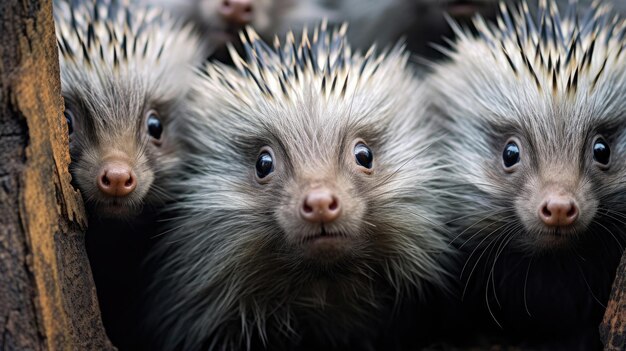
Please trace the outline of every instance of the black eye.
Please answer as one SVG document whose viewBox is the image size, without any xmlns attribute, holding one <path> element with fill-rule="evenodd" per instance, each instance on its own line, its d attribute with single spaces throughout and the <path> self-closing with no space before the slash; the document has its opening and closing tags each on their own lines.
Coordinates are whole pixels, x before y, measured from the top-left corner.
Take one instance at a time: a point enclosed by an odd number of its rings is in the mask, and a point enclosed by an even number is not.
<svg viewBox="0 0 626 351">
<path fill-rule="evenodd" d="M 272 156 L 269 152 L 263 151 L 258 157 L 256 164 L 256 173 L 259 178 L 264 178 L 268 176 L 274 169 L 273 164 L 273 160 Z"/>
<path fill-rule="evenodd" d="M 593 159 L 602 165 L 608 165 L 610 160 L 610 148 L 608 144 L 602 137 L 596 139 L 593 146 Z"/>
<path fill-rule="evenodd" d="M 354 149 L 354 153 L 357 163 L 362 166 L 368 169 L 372 169 L 373 155 L 371 150 L 368 146 L 363 143 L 357 143 Z"/>
<path fill-rule="evenodd" d="M 148 117 L 147 122 L 148 132 L 151 136 L 157 140 L 159 140 L 161 137 L 163 131 L 163 127 L 158 115 L 155 111 L 151 111 L 149 112 L 148 113 Z"/>
<path fill-rule="evenodd" d="M 512 167 L 520 161 L 520 151 L 519 147 L 515 141 L 509 141 L 506 145 L 502 154 L 504 166 L 508 168 Z"/>
<path fill-rule="evenodd" d="M 70 111 L 66 109 L 64 112 L 68 128 L 68 134 L 72 134 L 74 130 L 73 123 L 73 116 L 71 112 Z"/>
</svg>

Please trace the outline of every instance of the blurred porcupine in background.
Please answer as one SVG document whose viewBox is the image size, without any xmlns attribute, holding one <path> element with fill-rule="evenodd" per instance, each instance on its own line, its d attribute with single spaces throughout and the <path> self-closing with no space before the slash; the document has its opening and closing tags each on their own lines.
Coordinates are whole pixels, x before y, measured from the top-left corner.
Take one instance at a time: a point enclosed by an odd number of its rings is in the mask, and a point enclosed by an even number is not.
<svg viewBox="0 0 626 351">
<path fill-rule="evenodd" d="M 339 25 L 347 21 L 352 29 L 347 35 L 352 47 L 361 50 L 366 50 L 375 43 L 382 47 L 392 45 L 402 38 L 406 39 L 408 50 L 422 55 L 431 56 L 439 54 L 430 46 L 430 42 L 442 42 L 443 37 L 451 35 L 444 13 L 459 21 L 467 21 L 476 13 L 491 17 L 495 15 L 497 7 L 497 0 L 339 0 L 335 1 L 319 0 L 133 0 L 142 3 L 155 3 L 166 7 L 185 20 L 192 23 L 207 37 L 214 43 L 237 42 L 237 33 L 247 25 L 251 26 L 266 40 L 272 40 L 275 35 L 283 36 L 290 31 L 298 31 L 306 26 L 312 26 L 324 18 L 334 25 Z"/>
<path fill-rule="evenodd" d="M 114 342 L 119 342 L 120 335 L 126 333 L 133 308 L 131 301 L 144 245 L 152 220 L 151 209 L 160 207 L 167 199 L 167 194 L 162 185 L 168 170 L 177 163 L 176 146 L 172 137 L 175 132 L 175 120 L 181 114 L 188 79 L 192 76 L 193 66 L 199 65 L 207 47 L 201 46 L 189 27 L 185 27 L 157 8 L 149 7 L 134 7 L 115 0 L 75 1 L 54 1 L 54 8 L 60 63 L 61 83 L 70 138 L 71 170 L 74 184 L 80 189 L 88 211 L 89 223 L 87 246 L 107 332 Z"/>
<path fill-rule="evenodd" d="M 397 306 L 413 298 L 420 301 L 433 289 L 441 289 L 447 275 L 442 256 L 448 247 L 439 226 L 437 189 L 438 155 L 429 149 L 435 138 L 426 119 L 422 85 L 407 66 L 408 55 L 397 47 L 378 56 L 373 48 L 365 56 L 353 55 L 345 38 L 346 27 L 331 31 L 323 24 L 297 43 L 291 34 L 283 45 L 276 41 L 273 48 L 261 41 L 255 32 L 247 31 L 244 46 L 248 58 L 244 60 L 232 51 L 237 70 L 220 64 L 210 65 L 195 84 L 190 104 L 194 112 L 185 119 L 184 142 L 190 151 L 176 192 L 181 196 L 172 208 L 178 213 L 158 242 L 151 258 L 157 269 L 151 289 L 146 327 L 162 349 L 282 349 L 327 347 L 369 347 L 384 334 Z"/>
<path fill-rule="evenodd" d="M 538 21 L 533 19 L 525 2 L 514 8 L 501 7 L 501 15 L 495 25 L 478 18 L 476 35 L 455 27 L 457 38 L 448 54 L 450 61 L 436 65 L 431 80 L 433 104 L 450 134 L 447 160 L 451 164 L 449 192 L 458 194 L 449 205 L 450 224 L 457 236 L 453 243 L 464 252 L 465 260 L 458 273 L 463 280 L 463 303 L 473 326 L 482 315 L 494 327 L 515 340 L 541 343 L 552 349 L 592 349 L 600 347 L 598 329 L 626 237 L 626 163 L 626 93 L 625 20 L 614 15 L 610 7 L 599 3 L 581 12 L 571 5 L 562 18 L 555 2 L 539 1 Z"/>
<path fill-rule="evenodd" d="M 238 32 L 246 26 L 250 26 L 259 31 L 265 31 L 287 11 L 297 0 L 133 0 L 139 3 L 148 4 L 155 4 L 165 7 L 185 21 L 193 24 L 201 34 L 203 38 L 208 38 L 213 45 L 220 46 L 230 42 L 236 42 L 238 38 Z"/>
</svg>

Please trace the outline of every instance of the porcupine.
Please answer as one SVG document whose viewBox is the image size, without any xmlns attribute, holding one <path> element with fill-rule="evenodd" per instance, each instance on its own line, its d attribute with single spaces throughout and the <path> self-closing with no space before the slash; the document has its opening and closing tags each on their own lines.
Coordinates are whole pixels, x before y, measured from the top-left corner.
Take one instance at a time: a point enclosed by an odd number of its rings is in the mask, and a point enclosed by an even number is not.
<svg viewBox="0 0 626 351">
<path fill-rule="evenodd" d="M 530 15 L 526 1 L 515 8 L 503 6 L 496 25 L 476 18 L 477 35 L 455 26 L 457 40 L 448 51 L 449 61 L 437 64 L 429 79 L 434 109 L 448 131 L 449 192 L 456 194 L 448 207 L 450 224 L 456 235 L 453 243 L 464 252 L 464 263 L 457 271 L 462 280 L 463 303 L 475 325 L 479 315 L 498 333 L 551 348 L 588 349 L 600 346 L 597 329 L 602 317 L 626 236 L 624 225 L 626 218 L 626 165 L 621 161 L 626 155 L 626 61 L 623 50 L 626 25 L 624 20 L 613 15 L 608 6 L 597 3 L 580 16 L 572 3 L 562 19 L 555 3 L 540 0 L 538 22 Z"/>
<path fill-rule="evenodd" d="M 206 47 L 200 45 L 190 28 L 179 24 L 167 14 L 154 7 L 139 8 L 115 0 L 55 2 L 54 7 L 60 62 L 61 83 L 70 138 L 71 170 L 74 184 L 80 189 L 87 208 L 89 223 L 86 242 L 106 329 L 113 342 L 121 346 L 132 321 L 134 292 L 140 265 L 152 228 L 155 210 L 168 198 L 164 183 L 169 170 L 177 163 L 177 148 L 172 137 L 175 132 L 175 120 L 183 112 L 186 81 L 193 73 L 192 65 L 199 66 Z"/>
<path fill-rule="evenodd" d="M 271 39 L 276 34 L 283 35 L 290 31 L 313 25 L 323 18 L 336 25 L 346 22 L 350 23 L 351 30 L 348 34 L 352 48 L 366 50 L 375 43 L 382 45 L 391 45 L 405 35 L 408 51 L 431 56 L 439 53 L 430 47 L 430 41 L 441 41 L 442 37 L 450 32 L 443 13 L 447 13 L 456 20 L 467 21 L 476 13 L 491 17 L 495 16 L 498 0 L 340 0 L 330 2 L 326 0 L 135 0 L 135 1 L 161 4 L 192 23 L 202 32 L 204 37 L 210 37 L 214 43 L 236 42 L 237 32 L 247 25 L 251 26 L 265 39 Z M 217 55 L 222 61 L 228 61 L 226 55 Z"/>
<path fill-rule="evenodd" d="M 133 0 L 142 3 L 155 3 L 166 8 L 182 19 L 193 24 L 203 38 L 209 38 L 212 44 L 223 49 L 218 51 L 226 60 L 228 53 L 225 48 L 225 43 L 236 43 L 238 38 L 238 32 L 246 26 L 250 26 L 259 31 L 265 31 L 290 8 L 295 6 L 296 0 Z"/>
<path fill-rule="evenodd" d="M 185 122 L 184 141 L 191 150 L 185 162 L 189 167 L 176 190 L 181 196 L 173 207 L 178 213 L 150 256 L 159 265 L 152 285 L 146 327 L 154 334 L 155 344 L 164 349 L 280 349 L 353 346 L 362 348 L 375 343 L 401 301 L 421 298 L 446 282 L 445 260 L 442 255 L 449 248 L 440 227 L 437 212 L 438 156 L 429 148 L 435 138 L 424 114 L 423 88 L 407 65 L 408 56 L 399 46 L 378 56 L 373 48 L 364 55 L 353 54 L 345 38 L 346 26 L 331 31 L 323 24 L 309 36 L 305 30 L 299 46 L 291 34 L 282 46 L 277 39 L 272 49 L 249 30 L 243 38 L 247 59 L 241 58 L 231 49 L 236 68 L 210 64 L 194 86 L 190 105 L 194 111 Z"/>
</svg>

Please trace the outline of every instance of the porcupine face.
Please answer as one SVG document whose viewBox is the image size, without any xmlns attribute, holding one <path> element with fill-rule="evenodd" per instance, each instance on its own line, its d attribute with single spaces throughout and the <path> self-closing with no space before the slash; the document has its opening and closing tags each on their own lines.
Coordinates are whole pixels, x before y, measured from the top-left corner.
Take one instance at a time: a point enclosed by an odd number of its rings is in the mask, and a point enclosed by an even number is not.
<svg viewBox="0 0 626 351">
<path fill-rule="evenodd" d="M 425 281 L 440 283 L 443 270 L 435 261 L 436 255 L 447 248 L 444 239 L 434 231 L 438 218 L 434 211 L 437 200 L 434 191 L 436 153 L 429 151 L 432 140 L 422 116 L 421 88 L 405 65 L 407 57 L 401 50 L 393 50 L 385 57 L 352 55 L 341 34 L 321 29 L 299 46 L 290 39 L 274 52 L 249 31 L 248 61 L 233 57 L 240 70 L 209 65 L 205 76 L 194 86 L 194 112 L 186 126 L 186 141 L 192 150 L 188 162 L 195 173 L 179 185 L 182 198 L 176 206 L 182 216 L 171 223 L 173 230 L 165 235 L 156 254 L 161 269 L 153 288 L 164 289 L 153 323 L 163 329 L 170 345 L 192 345 L 212 335 L 216 344 L 244 340 L 254 333 L 269 335 L 277 330 L 292 336 L 306 331 L 297 328 L 302 320 L 325 320 L 306 333 L 333 334 L 337 338 L 356 324 L 370 322 L 362 316 L 379 305 L 375 282 L 386 281 L 399 290 L 409 286 L 420 289 Z M 231 320 L 240 321 L 234 331 L 223 326 Z M 333 310 L 343 312 L 334 319 L 329 317 Z M 346 317 L 361 314 L 360 319 Z"/>
<path fill-rule="evenodd" d="M 624 95 L 626 80 L 623 51 L 624 20 L 612 18 L 608 7 L 594 7 L 586 17 L 575 18 L 573 9 L 561 20 L 555 5 L 541 2 L 540 25 L 530 19 L 526 4 L 511 13 L 504 8 L 496 29 L 478 19 L 479 36 L 475 38 L 457 28 L 458 38 L 449 62 L 438 67 L 432 82 L 441 96 L 436 103 L 443 115 L 449 119 L 448 127 L 452 134 L 450 160 L 456 169 L 455 181 L 463 188 L 468 206 L 457 211 L 465 216 L 456 220 L 461 232 L 472 240 L 486 244 L 501 240 L 531 251 L 569 247 L 580 238 L 592 235 L 609 244 L 623 236 L 625 171 L 624 162 L 626 100 Z"/>
<path fill-rule="evenodd" d="M 274 7 L 274 2 L 280 2 L 273 0 L 197 0 L 197 7 L 199 15 L 203 20 L 203 23 L 210 27 L 212 33 L 220 39 L 221 37 L 226 42 L 231 41 L 236 38 L 237 32 L 242 29 L 246 24 L 252 26 L 258 30 L 262 30 L 269 26 L 272 18 L 272 11 L 277 11 Z"/>
<path fill-rule="evenodd" d="M 184 83 L 191 73 L 191 65 L 199 63 L 199 49 L 189 30 L 176 24 L 158 10 L 153 8 L 137 9 L 126 7 L 115 1 L 99 1 L 71 6 L 66 2 L 55 2 L 55 12 L 60 55 L 62 91 L 66 105 L 66 115 L 70 135 L 71 169 L 75 182 L 82 193 L 91 213 L 101 217 L 129 217 L 138 212 L 145 203 L 153 203 L 164 199 L 165 194 L 161 186 L 164 171 L 175 162 L 175 146 L 170 136 L 173 131 L 172 119 L 181 113 L 181 101 L 186 89 Z"/>
<path fill-rule="evenodd" d="M 294 0 L 156 0 L 156 3 L 168 8 L 195 23 L 202 32 L 218 45 L 237 40 L 237 32 L 249 25 L 259 31 L 264 31 L 280 16 L 285 7 L 293 6 Z"/>
<path fill-rule="evenodd" d="M 241 213 L 255 213 L 247 222 L 258 228 L 266 228 L 302 257 L 326 257 L 334 259 L 357 252 L 376 234 L 378 226 L 390 231 L 386 224 L 371 222 L 383 217 L 389 225 L 397 220 L 402 206 L 414 206 L 417 216 L 406 220 L 420 228 L 419 214 L 429 217 L 421 201 L 412 201 L 419 192 L 429 193 L 419 185 L 431 177 L 435 156 L 425 151 L 430 144 L 419 128 L 422 110 L 417 99 L 400 93 L 403 89 L 420 93 L 420 89 L 405 67 L 405 57 L 396 49 L 384 60 L 369 56 L 367 60 L 356 57 L 354 62 L 347 63 L 350 57 L 340 57 L 347 62 L 336 64 L 364 66 L 360 76 L 347 77 L 358 68 L 330 69 L 326 78 L 323 71 L 328 48 L 319 43 L 311 50 L 319 50 L 311 65 L 321 65 L 314 70 L 302 63 L 293 63 L 271 51 L 262 52 L 263 44 L 255 38 L 254 44 L 257 51 L 241 71 L 248 76 L 243 79 L 224 69 L 224 77 L 220 76 L 222 69 L 209 68 L 209 77 L 196 91 L 202 92 L 199 113 L 204 115 L 200 126 L 189 123 L 195 128 L 205 128 L 205 124 L 219 124 L 195 134 L 190 143 L 197 147 L 218 138 L 227 155 L 216 155 L 216 161 L 203 152 L 200 163 L 219 161 L 220 177 L 228 176 L 229 182 L 208 182 L 200 177 L 194 181 L 217 184 L 232 194 L 247 199 L 261 198 L 256 209 L 247 201 L 241 202 Z M 234 81 L 232 90 L 226 82 L 215 87 L 221 81 Z M 304 75 L 284 79 L 281 70 L 287 75 Z M 206 134 L 211 129 L 216 130 L 214 138 Z M 384 84 L 385 80 L 394 81 L 393 87 Z M 338 60 L 335 48 L 330 59 Z M 204 92 L 222 89 L 214 94 Z M 396 70 L 392 63 L 400 65 Z"/>
</svg>

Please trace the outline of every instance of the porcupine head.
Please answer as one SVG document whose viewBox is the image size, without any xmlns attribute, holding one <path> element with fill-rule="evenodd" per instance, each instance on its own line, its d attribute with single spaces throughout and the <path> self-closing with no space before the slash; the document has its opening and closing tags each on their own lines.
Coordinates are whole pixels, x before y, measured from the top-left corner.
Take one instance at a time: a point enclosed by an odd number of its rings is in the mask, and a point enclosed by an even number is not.
<svg viewBox="0 0 626 351">
<path fill-rule="evenodd" d="M 74 4 L 62 1 L 55 2 L 56 27 L 60 60 L 62 93 L 65 101 L 72 161 L 71 168 L 73 180 L 81 192 L 91 215 L 104 218 L 130 218 L 139 212 L 145 204 L 154 204 L 168 197 L 161 185 L 166 170 L 174 165 L 177 158 L 171 136 L 175 133 L 174 121 L 181 113 L 183 98 L 187 89 L 186 81 L 192 74 L 192 67 L 200 63 L 204 50 L 189 28 L 180 25 L 159 9 L 151 7 L 135 8 L 123 2 L 114 0 L 99 0 Z"/>
<path fill-rule="evenodd" d="M 445 271 L 437 261 L 437 255 L 448 247 L 436 230 L 439 224 L 436 208 L 437 155 L 429 148 L 435 138 L 424 118 L 421 86 L 407 66 L 407 55 L 398 47 L 377 56 L 372 49 L 364 55 L 353 54 L 344 39 L 346 27 L 329 31 L 323 23 L 310 35 L 305 31 L 299 45 L 291 34 L 284 43 L 271 48 L 249 30 L 243 38 L 247 59 L 232 54 L 237 69 L 211 64 L 193 86 L 193 111 L 184 134 L 191 150 L 187 161 L 193 174 L 179 184 L 178 215 L 160 242 L 153 259 L 160 264 L 152 289 L 155 296 L 149 323 L 166 349 L 204 347 L 215 349 L 253 346 L 256 339 L 273 349 L 281 342 L 314 335 L 326 345 L 339 344 L 355 336 L 353 332 L 375 323 L 382 306 L 411 290 L 419 292 L 427 284 L 440 284 Z"/>
<path fill-rule="evenodd" d="M 265 31 L 285 12 L 296 3 L 292 0 L 139 0 L 144 3 L 157 3 L 190 21 L 194 22 L 203 35 L 210 37 L 213 42 L 223 44 L 237 40 L 237 33 L 247 25 L 251 26 L 258 31 Z"/>
<path fill-rule="evenodd" d="M 532 254 L 570 250 L 583 240 L 590 239 L 597 245 L 620 246 L 626 210 L 625 188 L 626 116 L 626 61 L 623 50 L 626 27 L 624 20 L 613 15 L 609 6 L 596 4 L 580 17 L 572 4 L 562 18 L 554 2 L 540 1 L 539 24 L 530 17 L 526 2 L 511 10 L 502 5 L 502 13 L 495 26 L 476 19 L 477 36 L 456 27 L 457 40 L 449 52 L 449 62 L 437 66 L 431 82 L 435 90 L 435 105 L 446 119 L 450 133 L 452 178 L 470 191 L 456 210 L 460 217 L 456 222 L 474 242 L 494 243 L 496 239 Z"/>
</svg>

